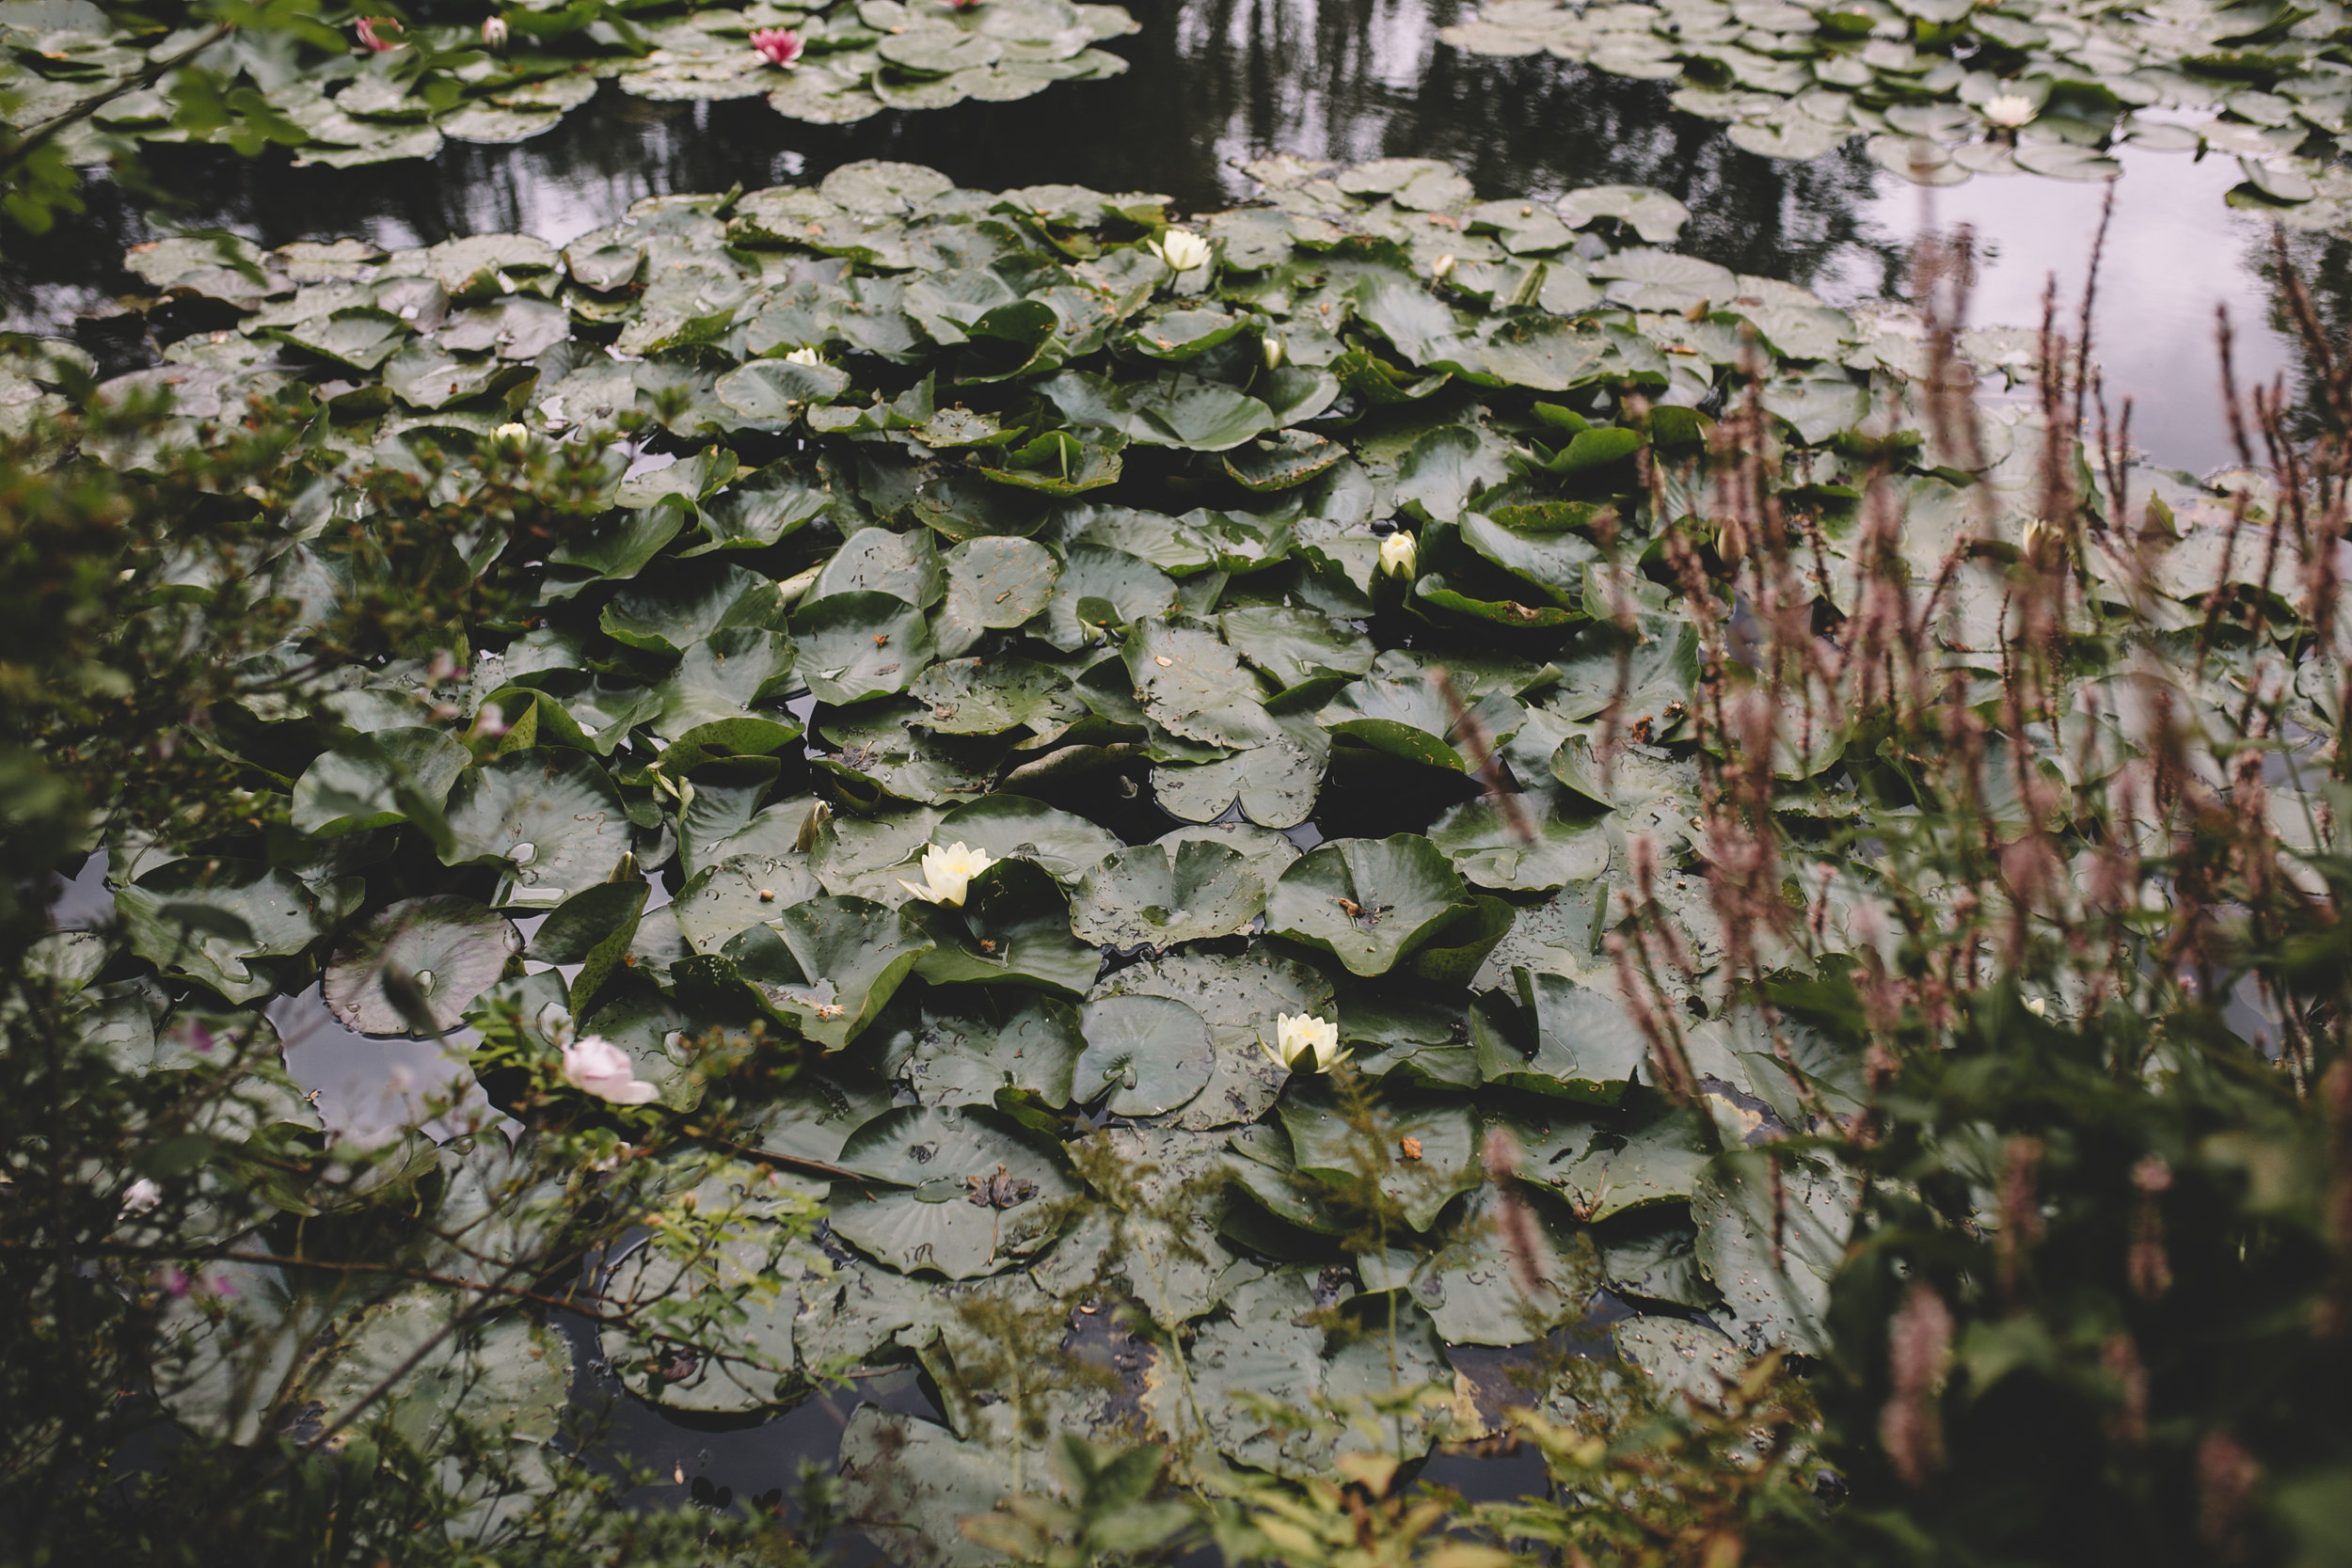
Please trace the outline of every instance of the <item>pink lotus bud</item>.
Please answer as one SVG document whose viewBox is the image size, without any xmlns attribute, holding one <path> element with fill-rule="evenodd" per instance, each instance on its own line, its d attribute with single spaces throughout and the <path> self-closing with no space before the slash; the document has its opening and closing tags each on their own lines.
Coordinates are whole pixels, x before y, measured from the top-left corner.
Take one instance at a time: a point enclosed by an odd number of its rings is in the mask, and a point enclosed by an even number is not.
<svg viewBox="0 0 2352 1568">
<path fill-rule="evenodd" d="M 396 20 L 388 18 L 362 18 L 356 24 L 356 31 L 359 43 L 372 53 L 384 53 L 401 46 L 397 41 L 388 41 L 379 35 L 378 28 L 399 33 L 405 30 L 402 24 Z"/>
<path fill-rule="evenodd" d="M 753 48 L 770 63 L 781 69 L 791 69 L 797 65 L 804 50 L 804 41 L 797 35 L 787 29 L 778 28 L 756 31 L 749 36 Z"/>
</svg>

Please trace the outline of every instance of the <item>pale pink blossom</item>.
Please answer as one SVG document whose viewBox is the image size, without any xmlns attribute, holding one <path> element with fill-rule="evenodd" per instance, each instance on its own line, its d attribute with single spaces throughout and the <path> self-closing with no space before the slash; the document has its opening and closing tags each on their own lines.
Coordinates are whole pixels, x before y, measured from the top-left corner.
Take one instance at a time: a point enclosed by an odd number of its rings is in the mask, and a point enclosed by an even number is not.
<svg viewBox="0 0 2352 1568">
<path fill-rule="evenodd" d="M 624 1050 L 598 1036 L 587 1036 L 563 1044 L 563 1071 L 567 1082 L 582 1092 L 619 1104 L 645 1104 L 657 1099 L 660 1090 L 652 1084 L 633 1077 L 633 1061 Z"/>
</svg>

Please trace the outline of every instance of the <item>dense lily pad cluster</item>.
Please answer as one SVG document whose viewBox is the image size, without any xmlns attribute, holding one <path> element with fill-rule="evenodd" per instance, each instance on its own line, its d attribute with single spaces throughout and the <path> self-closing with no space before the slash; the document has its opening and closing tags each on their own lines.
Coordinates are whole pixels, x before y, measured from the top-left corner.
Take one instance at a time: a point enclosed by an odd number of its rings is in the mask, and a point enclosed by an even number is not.
<svg viewBox="0 0 2352 1568">
<path fill-rule="evenodd" d="M 633 95 L 667 102 L 765 97 L 780 115 L 821 124 L 852 122 L 885 109 L 943 108 L 971 98 L 998 103 L 1029 96 L 1058 81 L 1097 78 L 1123 71 L 1124 60 L 1094 46 L 1137 28 L 1122 8 L 1061 0 L 838 0 L 697 9 L 667 0 L 520 5 L 467 20 L 365 21 L 357 34 L 235 32 L 205 45 L 206 27 L 147 36 L 120 30 L 88 0 L 27 0 L 0 13 L 0 95 L 10 125 L 40 126 L 170 60 L 179 63 L 152 85 L 117 94 L 67 134 L 76 161 L 103 162 L 112 137 L 152 143 L 224 141 L 250 150 L 267 139 L 292 144 L 299 161 L 342 167 L 435 155 L 448 140 L 509 144 L 544 133 L 588 101 L 607 77 Z M 755 37 L 789 36 L 791 46 L 755 47 Z"/>
<path fill-rule="evenodd" d="M 176 386 L 192 420 L 255 389 L 310 385 L 322 448 L 350 464 L 410 465 L 425 444 L 483 463 L 631 422 L 607 515 L 537 561 L 539 603 L 455 658 L 347 669 L 312 712 L 255 712 L 253 757 L 295 847 L 269 859 L 121 853 L 118 894 L 140 949 L 170 978 L 250 1005 L 323 969 L 326 1003 L 361 1031 L 474 1022 L 485 1069 L 602 1040 L 594 1083 L 645 1083 L 673 1112 L 697 1102 L 701 1041 L 759 1024 L 810 1055 L 760 1129 L 758 1148 L 828 1203 L 831 1225 L 744 1331 L 770 1368 L 704 1368 L 616 1339 L 613 1363 L 643 1397 L 707 1413 L 759 1409 L 843 1367 L 913 1354 L 956 1397 L 952 1434 L 869 1408 L 848 1435 L 852 1495 L 869 1515 L 931 1520 L 923 1551 L 964 1551 L 949 1523 L 1002 1495 L 997 1445 L 1021 1438 L 990 1324 L 1121 1297 L 1187 1354 L 1136 1350 L 1125 1404 L 1241 1462 L 1292 1474 L 1326 1465 L 1334 1433 L 1268 1426 L 1243 1393 L 1309 1407 L 1448 1376 L 1449 1346 L 1519 1344 L 1571 1318 L 1604 1287 L 1640 1307 L 1619 1347 L 1663 1376 L 1764 1347 L 1813 1349 L 1855 1195 L 1836 1170 L 1749 1148 L 1851 1102 L 1860 1063 L 1740 1015 L 1692 1021 L 1700 1114 L 1669 1100 L 1604 954 L 1641 842 L 1662 847 L 1656 901 L 1702 970 L 1723 955 L 1701 869 L 1693 621 L 1645 560 L 1667 525 L 1716 513 L 1705 454 L 1714 414 L 1760 399 L 1780 503 L 1809 531 L 1824 609 L 1852 611 L 1863 486 L 1877 472 L 1910 516 L 1899 546 L 1921 583 L 1952 574 L 1943 655 L 1992 682 L 2011 560 L 2034 510 L 2037 428 L 2014 410 L 1987 422 L 1975 499 L 1909 410 L 1920 330 L 1667 250 L 1680 210 L 1648 190 L 1484 202 L 1444 165 L 1401 159 L 1340 169 L 1261 163 L 1263 200 L 1172 230 L 1162 198 L 1056 186 L 978 194 L 906 165 L 856 164 L 810 187 L 650 200 L 562 250 L 509 235 L 389 254 L 351 243 L 222 255 L 169 241 L 130 258 L 178 310 L 231 309 L 236 325 L 183 338 L 133 384 Z M 2091 597 L 2193 626 L 2217 565 L 2292 572 L 2219 547 L 2227 509 L 2177 476 L 2147 475 L 2153 576 L 2094 561 Z M 1800 816 L 1840 812 L 1840 728 L 1774 759 Z M 324 531 L 345 526 L 331 480 L 288 523 L 280 588 L 320 592 Z M 2030 337 L 1979 330 L 1962 346 L 1984 375 L 2023 369 Z M 2024 736 L 2052 787 L 2083 782 L 2081 736 Z M 1847 945 L 1851 868 L 1824 880 L 1819 941 Z M 1347 1064 L 1282 1037 L 1304 1018 L 1333 1023 Z M 1057 1391 L 1057 1420 L 1103 1419 L 1109 1392 Z M 437 885 L 392 903 L 378 892 L 394 859 Z M 2255 676 L 2223 651 L 2213 682 Z M 1533 1219 L 1493 1223 L 1506 1190 Z"/>
<path fill-rule="evenodd" d="M 1628 77 L 1677 83 L 1676 106 L 1727 124 L 1737 146 L 1769 156 L 1809 160 L 1863 136 L 1870 156 L 1896 172 L 1937 185 L 2016 171 L 2098 181 L 2117 173 L 2116 145 L 2236 157 L 2247 177 L 2232 198 L 2315 229 L 2341 224 L 2352 185 L 2337 168 L 2352 126 L 2352 64 L 2343 50 L 2344 13 L 2338 6 L 2177 0 L 2140 8 L 2085 4 L 1996 6 L 1967 0 L 1709 0 L 1583 4 L 1577 0 L 1496 0 L 1440 36 L 1458 48 L 1492 56 L 1549 54 Z"/>
</svg>

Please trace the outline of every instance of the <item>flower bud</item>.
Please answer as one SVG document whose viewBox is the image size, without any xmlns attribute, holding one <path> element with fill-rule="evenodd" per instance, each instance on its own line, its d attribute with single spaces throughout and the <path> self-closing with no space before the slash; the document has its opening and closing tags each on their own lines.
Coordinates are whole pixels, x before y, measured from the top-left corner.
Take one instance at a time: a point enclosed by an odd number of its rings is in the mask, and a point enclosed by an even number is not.
<svg viewBox="0 0 2352 1568">
<path fill-rule="evenodd" d="M 1417 565 L 1417 542 L 1414 535 L 1402 530 L 1386 537 L 1380 547 L 1377 569 L 1383 575 L 1409 580 L 1415 576 Z"/>
<path fill-rule="evenodd" d="M 483 21 L 481 31 L 485 45 L 492 51 L 502 52 L 506 49 L 510 37 L 510 25 L 502 17 L 493 16 Z"/>
</svg>

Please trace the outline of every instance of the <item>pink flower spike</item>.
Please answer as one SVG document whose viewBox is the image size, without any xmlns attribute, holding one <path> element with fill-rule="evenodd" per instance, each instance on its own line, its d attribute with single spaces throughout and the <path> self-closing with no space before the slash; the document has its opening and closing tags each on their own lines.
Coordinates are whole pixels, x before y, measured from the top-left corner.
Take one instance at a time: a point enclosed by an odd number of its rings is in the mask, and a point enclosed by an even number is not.
<svg viewBox="0 0 2352 1568">
<path fill-rule="evenodd" d="M 167 1266 L 162 1272 L 159 1281 L 166 1292 L 175 1298 L 183 1297 L 188 1293 L 190 1283 L 189 1276 L 178 1268 Z"/>
<path fill-rule="evenodd" d="M 376 31 L 380 27 L 395 32 L 404 31 L 403 24 L 396 20 L 386 18 L 362 18 L 355 25 L 359 43 L 373 53 L 387 52 L 401 46 L 398 42 L 385 40 Z"/>
<path fill-rule="evenodd" d="M 804 41 L 797 35 L 787 30 L 779 28 L 757 31 L 751 34 L 750 41 L 754 49 L 770 63 L 781 69 L 790 69 L 796 67 L 804 49 Z"/>
</svg>

